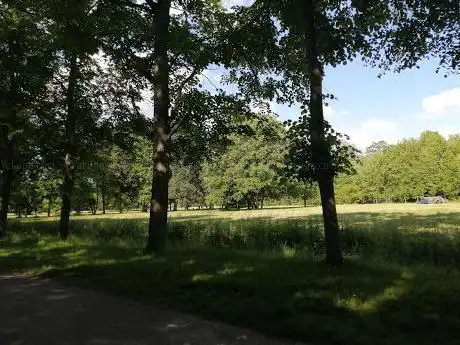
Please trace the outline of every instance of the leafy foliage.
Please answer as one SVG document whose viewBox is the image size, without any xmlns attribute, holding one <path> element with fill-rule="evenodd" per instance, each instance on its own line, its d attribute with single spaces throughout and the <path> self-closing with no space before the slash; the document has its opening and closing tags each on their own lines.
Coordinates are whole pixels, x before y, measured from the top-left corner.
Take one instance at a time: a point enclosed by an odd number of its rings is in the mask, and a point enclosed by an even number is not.
<svg viewBox="0 0 460 345">
<path fill-rule="evenodd" d="M 292 178 L 305 182 L 310 181 L 316 181 L 318 177 L 324 174 L 331 174 L 335 176 L 341 173 L 352 173 L 354 169 L 353 164 L 357 157 L 358 151 L 354 146 L 349 143 L 349 136 L 336 132 L 324 119 L 325 131 L 325 140 L 329 148 L 328 152 L 323 152 L 323 156 L 318 158 L 320 162 L 316 163 L 312 156 L 314 149 L 311 142 L 311 133 L 309 123 L 311 118 L 305 109 L 297 121 L 287 121 L 289 128 L 287 134 L 290 140 L 286 166 L 287 175 Z"/>
<path fill-rule="evenodd" d="M 337 180 L 337 197 L 340 202 L 348 203 L 353 202 L 403 201 L 415 200 L 423 196 L 443 195 L 450 199 L 458 198 L 460 194 L 460 188 L 458 177 L 460 173 L 459 154 L 460 136 L 452 136 L 447 140 L 438 133 L 426 131 L 422 133 L 418 139 L 405 140 L 397 144 L 389 146 L 382 152 L 374 152 L 362 157 L 356 165 L 357 174 L 352 176 L 340 176 Z"/>
</svg>

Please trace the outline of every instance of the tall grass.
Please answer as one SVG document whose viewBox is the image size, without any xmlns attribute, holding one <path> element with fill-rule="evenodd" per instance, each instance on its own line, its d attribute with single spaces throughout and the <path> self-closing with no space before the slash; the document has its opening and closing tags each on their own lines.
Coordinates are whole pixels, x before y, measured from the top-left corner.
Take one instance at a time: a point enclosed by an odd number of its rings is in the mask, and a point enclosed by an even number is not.
<svg viewBox="0 0 460 345">
<path fill-rule="evenodd" d="M 436 214 L 425 216 L 403 215 L 379 218 L 368 218 L 357 215 L 342 220 L 340 235 L 341 244 L 345 255 L 362 257 L 367 259 L 388 260 L 404 263 L 424 263 L 438 265 L 460 265 L 460 233 L 459 229 L 460 219 L 458 212 L 447 215 Z M 316 256 L 324 254 L 324 237 L 322 225 L 317 218 L 297 219 L 212 219 L 190 218 L 188 219 L 172 219 L 170 223 L 169 236 L 169 245 L 193 248 L 228 249 L 283 250 L 290 249 L 298 255 Z M 147 223 L 146 219 L 85 219 L 72 220 L 72 237 L 85 238 L 113 245 L 121 245 L 132 248 L 142 248 L 145 243 Z M 11 233 L 33 236 L 54 235 L 56 231 L 56 221 L 12 222 Z"/>
</svg>

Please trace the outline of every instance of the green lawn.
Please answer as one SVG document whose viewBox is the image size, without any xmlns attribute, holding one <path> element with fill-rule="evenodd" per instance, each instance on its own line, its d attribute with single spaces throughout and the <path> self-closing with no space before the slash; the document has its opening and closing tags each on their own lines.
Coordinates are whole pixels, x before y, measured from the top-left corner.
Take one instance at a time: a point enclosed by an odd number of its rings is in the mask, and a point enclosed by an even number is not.
<svg viewBox="0 0 460 345">
<path fill-rule="evenodd" d="M 72 224 L 74 235 L 66 242 L 57 241 L 54 234 L 57 225 L 55 219 L 31 218 L 11 221 L 10 237 L 0 244 L 0 272 L 27 272 L 56 277 L 75 284 L 125 296 L 168 308 L 192 312 L 211 319 L 216 319 L 259 330 L 265 333 L 320 344 L 458 344 L 458 330 L 460 326 L 460 274 L 457 268 L 460 263 L 460 203 L 446 205 L 347 205 L 339 208 L 342 231 L 342 242 L 347 260 L 343 268 L 337 270 L 322 264 L 323 247 L 319 208 L 284 208 L 250 211 L 181 211 L 171 214 L 171 245 L 165 258 L 157 258 L 142 254 L 142 248 L 145 242 L 146 215 L 139 213 L 74 217 Z"/>
</svg>

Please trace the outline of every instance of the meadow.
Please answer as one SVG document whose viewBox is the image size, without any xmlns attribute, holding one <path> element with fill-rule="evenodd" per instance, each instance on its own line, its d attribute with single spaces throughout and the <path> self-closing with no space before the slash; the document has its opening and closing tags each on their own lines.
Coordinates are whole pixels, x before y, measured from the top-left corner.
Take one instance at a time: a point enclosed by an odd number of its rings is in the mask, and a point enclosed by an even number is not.
<svg viewBox="0 0 460 345">
<path fill-rule="evenodd" d="M 143 253 L 148 215 L 140 212 L 117 214 L 73 216 L 72 221 L 72 235 L 66 243 L 57 239 L 57 219 L 44 217 L 11 219 L 8 239 L 0 243 L 0 273 L 29 273 L 59 279 L 69 283 L 135 299 L 162 307 L 194 313 L 205 318 L 227 322 L 261 331 L 267 334 L 317 344 L 458 344 L 458 330 L 460 326 L 460 271 L 460 203 L 436 205 L 397 204 L 343 205 L 338 207 L 342 245 L 346 259 L 345 265 L 338 270 L 321 263 L 324 251 L 320 207 L 274 207 L 261 210 L 224 211 L 220 210 L 179 211 L 170 213 L 169 250 L 163 258 Z"/>
</svg>

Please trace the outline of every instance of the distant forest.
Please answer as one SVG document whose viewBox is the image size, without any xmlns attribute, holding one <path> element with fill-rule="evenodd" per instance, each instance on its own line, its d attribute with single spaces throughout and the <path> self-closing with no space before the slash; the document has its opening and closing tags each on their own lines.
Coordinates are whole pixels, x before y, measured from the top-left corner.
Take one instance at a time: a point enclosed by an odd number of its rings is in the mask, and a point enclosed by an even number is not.
<svg viewBox="0 0 460 345">
<path fill-rule="evenodd" d="M 289 136 L 285 125 L 274 117 L 267 115 L 259 115 L 239 126 L 246 129 L 239 134 L 230 134 L 216 143 L 211 153 L 199 160 L 179 160 L 173 164 L 169 189 L 170 209 L 188 208 L 262 208 L 267 205 L 294 204 L 305 205 L 320 204 L 318 187 L 313 183 L 291 179 L 286 168 Z M 460 135 L 453 135 L 446 139 L 437 132 L 425 131 L 416 139 L 406 139 L 394 145 L 381 141 L 374 143 L 363 152 L 358 153 L 347 173 L 340 173 L 335 181 L 337 203 L 411 202 L 424 195 L 442 195 L 450 199 L 458 198 L 460 194 Z M 89 164 L 79 166 L 72 203 L 74 211 L 105 212 L 111 210 L 122 212 L 131 209 L 148 210 L 152 175 L 152 152 L 146 138 L 137 137 L 128 150 L 115 145 L 98 150 Z M 22 173 L 13 187 L 10 210 L 20 215 L 38 212 L 52 214 L 58 212 L 60 205 L 60 189 L 62 185 L 61 167 L 50 164 L 30 164 Z"/>
</svg>

